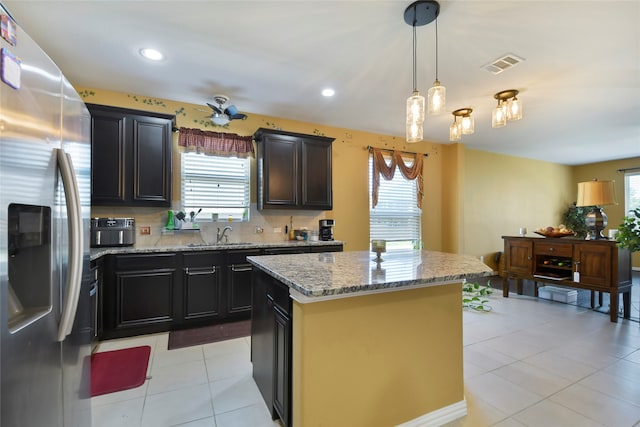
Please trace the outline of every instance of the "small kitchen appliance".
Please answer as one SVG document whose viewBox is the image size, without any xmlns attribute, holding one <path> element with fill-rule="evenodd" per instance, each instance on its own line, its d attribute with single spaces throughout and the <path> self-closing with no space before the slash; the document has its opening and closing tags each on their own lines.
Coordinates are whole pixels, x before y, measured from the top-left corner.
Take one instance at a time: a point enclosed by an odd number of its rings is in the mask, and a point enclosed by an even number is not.
<svg viewBox="0 0 640 427">
<path fill-rule="evenodd" d="M 334 241 L 333 232 L 333 228 L 335 225 L 335 220 L 331 219 L 320 219 L 319 222 L 319 239 L 323 241 Z"/>
<path fill-rule="evenodd" d="M 135 220 L 132 218 L 92 218 L 91 223 L 91 247 L 133 246 L 135 243 Z"/>
</svg>

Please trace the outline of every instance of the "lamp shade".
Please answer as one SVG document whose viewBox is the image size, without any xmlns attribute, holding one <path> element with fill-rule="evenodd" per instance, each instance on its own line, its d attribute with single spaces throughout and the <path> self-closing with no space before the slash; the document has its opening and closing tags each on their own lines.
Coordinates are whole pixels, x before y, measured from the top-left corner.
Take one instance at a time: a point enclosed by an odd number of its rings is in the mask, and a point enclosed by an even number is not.
<svg viewBox="0 0 640 427">
<path fill-rule="evenodd" d="M 578 183 L 578 193 L 576 206 L 580 207 L 589 206 L 600 206 L 616 204 L 614 188 L 614 181 L 603 181 L 593 180 L 591 181 Z"/>
</svg>

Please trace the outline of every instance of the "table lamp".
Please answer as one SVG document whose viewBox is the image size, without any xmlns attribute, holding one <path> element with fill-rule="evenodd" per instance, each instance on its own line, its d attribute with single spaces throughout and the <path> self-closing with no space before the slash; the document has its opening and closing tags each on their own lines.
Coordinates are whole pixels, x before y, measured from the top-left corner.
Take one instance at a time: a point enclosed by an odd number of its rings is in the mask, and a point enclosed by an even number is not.
<svg viewBox="0 0 640 427">
<path fill-rule="evenodd" d="M 601 206 L 616 204 L 614 189 L 614 181 L 599 181 L 595 179 L 591 181 L 578 183 L 578 193 L 576 206 L 581 207 L 592 207 L 591 211 L 585 216 L 585 223 L 588 230 L 586 240 L 594 240 L 607 239 L 601 232 L 607 225 L 607 216 L 602 209 Z"/>
</svg>

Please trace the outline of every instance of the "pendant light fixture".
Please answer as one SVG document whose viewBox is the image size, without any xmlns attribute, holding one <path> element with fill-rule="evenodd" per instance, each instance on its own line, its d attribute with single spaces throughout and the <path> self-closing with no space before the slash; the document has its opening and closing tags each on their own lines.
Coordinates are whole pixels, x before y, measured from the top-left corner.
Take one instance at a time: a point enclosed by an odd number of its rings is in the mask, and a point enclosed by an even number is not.
<svg viewBox="0 0 640 427">
<path fill-rule="evenodd" d="M 438 22 L 437 17 L 438 13 L 436 11 L 435 28 L 435 80 L 432 87 L 428 90 L 427 106 L 429 114 L 438 114 L 445 111 L 446 99 L 446 88 L 440 84 L 438 77 Z"/>
<path fill-rule="evenodd" d="M 511 121 L 519 120 L 523 117 L 522 110 L 522 103 L 517 97 L 519 91 L 514 89 L 509 89 L 497 93 L 493 96 L 499 103 L 492 113 L 492 127 L 497 128 L 506 126 L 508 120 Z"/>
<path fill-rule="evenodd" d="M 471 114 L 474 109 L 468 108 L 463 108 L 453 111 L 452 113 L 454 117 L 454 121 L 450 127 L 450 141 L 460 141 L 462 134 L 474 134 L 474 120 Z"/>
<path fill-rule="evenodd" d="M 411 96 L 407 99 L 406 108 L 406 139 L 408 143 L 420 142 L 423 138 L 423 127 L 425 115 L 425 98 L 421 95 L 417 89 L 416 62 L 417 64 L 417 48 L 416 27 L 425 25 L 433 21 L 437 16 L 439 12 L 439 4 L 435 1 L 430 0 L 428 1 L 417 1 L 408 6 L 405 10 L 404 15 L 404 20 L 407 24 L 412 26 L 413 34 L 413 91 Z"/>
</svg>

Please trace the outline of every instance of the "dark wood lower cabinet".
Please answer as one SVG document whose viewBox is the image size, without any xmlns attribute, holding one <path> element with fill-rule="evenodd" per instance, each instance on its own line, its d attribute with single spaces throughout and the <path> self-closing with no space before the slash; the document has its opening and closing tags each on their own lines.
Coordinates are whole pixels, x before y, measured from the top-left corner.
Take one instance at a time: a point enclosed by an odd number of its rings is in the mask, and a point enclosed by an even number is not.
<svg viewBox="0 0 640 427">
<path fill-rule="evenodd" d="M 275 360 L 273 377 L 274 385 L 273 406 L 283 422 L 284 426 L 290 426 L 291 382 L 291 323 L 289 315 L 282 310 L 276 305 L 274 308 L 274 356 Z"/>
<path fill-rule="evenodd" d="M 253 268 L 251 264 L 247 262 L 246 257 L 251 256 L 260 255 L 262 251 L 259 249 L 248 249 L 246 250 L 240 250 L 230 251 L 227 255 L 227 303 L 228 313 L 233 314 L 243 313 L 250 314 L 251 310 L 251 276 Z"/>
<path fill-rule="evenodd" d="M 109 256 L 104 259 L 103 288 L 103 333 L 100 339 L 116 338 L 168 330 L 181 314 L 180 310 L 176 308 L 176 301 L 181 300 L 178 286 L 180 279 L 178 272 L 179 259 L 177 253 L 163 253 L 161 254 L 145 254 Z"/>
<path fill-rule="evenodd" d="M 280 418 L 285 427 L 289 427 L 291 423 L 291 393 L 292 325 L 291 321 L 292 305 L 287 286 L 261 271 L 256 269 L 253 273 L 253 295 L 252 316 L 251 355 L 253 367 L 253 377 L 272 415 L 272 419 Z"/>
<path fill-rule="evenodd" d="M 342 244 L 330 246 L 307 246 L 201 251 L 167 252 L 107 255 L 99 259 L 103 266 L 103 279 L 96 322 L 99 339 L 109 339 L 202 326 L 251 318 L 253 305 L 252 298 L 252 265 L 245 260 L 249 256 L 269 254 L 321 252 L 342 251 Z M 288 289 L 283 293 L 288 300 Z M 281 308 L 288 316 L 288 310 Z M 271 319 L 270 326 L 276 321 Z"/>
<path fill-rule="evenodd" d="M 223 280 L 224 252 L 195 252 L 183 254 L 183 275 L 184 317 L 184 321 L 195 320 L 207 320 L 219 318 L 222 313 L 221 297 Z"/>
</svg>

